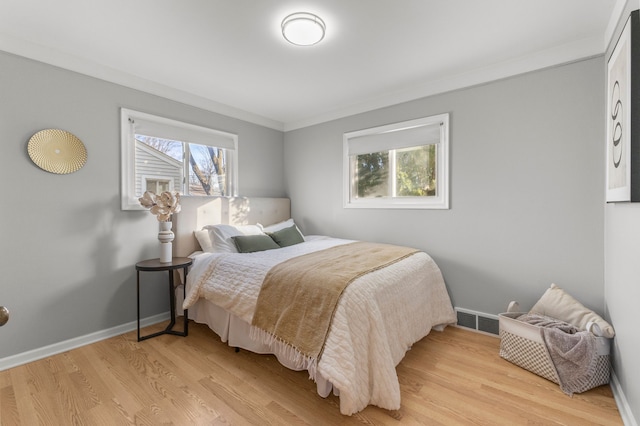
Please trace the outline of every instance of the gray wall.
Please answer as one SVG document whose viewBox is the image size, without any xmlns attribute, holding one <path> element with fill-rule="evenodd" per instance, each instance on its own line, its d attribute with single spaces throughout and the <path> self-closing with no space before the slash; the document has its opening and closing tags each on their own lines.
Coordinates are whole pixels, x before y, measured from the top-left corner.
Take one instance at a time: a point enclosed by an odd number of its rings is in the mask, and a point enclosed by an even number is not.
<svg viewBox="0 0 640 426">
<path fill-rule="evenodd" d="M 604 59 L 600 57 L 463 90 L 426 98 L 285 133 L 285 179 L 294 217 L 304 232 L 408 245 L 423 249 L 432 255 L 441 268 L 455 306 L 493 314 L 505 311 L 509 301 L 518 300 L 523 308 L 529 309 L 553 281 L 563 287 L 590 308 L 603 313 L 603 270 L 604 246 L 603 215 Z M 342 204 L 342 135 L 346 132 L 446 112 L 451 112 L 451 210 L 383 210 L 343 209 Z"/>
<path fill-rule="evenodd" d="M 284 196 L 283 151 L 283 133 L 202 110 L 37 62 L 0 52 L 0 171 L 4 187 L 1 198 L 0 219 L 2 227 L 0 262 L 0 304 L 10 308 L 12 318 L 0 331 L 0 359 L 5 357 L 134 321 L 136 317 L 135 262 L 158 256 L 157 221 L 148 211 L 120 211 L 120 106 L 239 134 L 239 183 L 241 195 L 256 196 Z M 60 128 L 71 132 L 83 141 L 88 151 L 88 162 L 80 171 L 67 175 L 55 175 L 41 170 L 29 160 L 26 143 L 35 132 L 48 128 Z M 143 318 L 168 311 L 165 274 L 143 274 Z"/>
<path fill-rule="evenodd" d="M 604 210 L 605 220 L 605 294 L 606 312 L 616 330 L 616 336 L 614 340 L 613 367 L 628 404 L 629 415 L 635 419 L 636 425 L 640 420 L 640 364 L 637 360 L 640 352 L 640 334 L 637 327 L 638 319 L 638 303 L 640 299 L 640 205 L 636 203 L 617 203 L 606 205 Z M 607 51 L 606 58 L 611 55 L 614 45 L 622 29 L 623 21 L 618 27 Z M 623 15 L 625 22 L 632 9 L 637 9 L 637 2 L 633 7 L 627 6 Z M 638 79 L 638 71 L 634 70 L 634 77 Z"/>
<path fill-rule="evenodd" d="M 147 212 L 126 212 L 119 209 L 120 168 L 119 107 L 126 107 L 239 134 L 240 191 L 243 196 L 291 196 L 294 216 L 304 232 L 411 245 L 427 250 L 441 266 L 455 306 L 490 313 L 502 312 L 512 298 L 528 309 L 552 281 L 557 282 L 585 304 L 601 313 L 606 310 L 617 331 L 614 352 L 614 367 L 636 418 L 640 417 L 639 363 L 632 361 L 640 350 L 637 334 L 632 331 L 634 306 L 640 298 L 640 268 L 635 258 L 640 248 L 640 213 L 636 205 L 608 205 L 603 211 L 604 161 L 603 153 L 605 60 L 598 58 L 411 102 L 291 132 L 283 133 L 0 52 L 0 171 L 5 187 L 1 205 L 0 304 L 11 308 L 11 321 L 0 329 L 0 358 L 135 321 L 135 261 L 157 256 L 157 221 Z M 346 210 L 342 208 L 342 133 L 443 112 L 451 112 L 451 209 L 446 211 L 410 210 Z M 30 136 L 45 128 L 61 128 L 76 134 L 89 149 L 86 167 L 73 174 L 58 176 L 39 170 L 29 159 L 25 147 Z M 145 280 L 144 317 L 167 311 L 163 276 Z"/>
</svg>

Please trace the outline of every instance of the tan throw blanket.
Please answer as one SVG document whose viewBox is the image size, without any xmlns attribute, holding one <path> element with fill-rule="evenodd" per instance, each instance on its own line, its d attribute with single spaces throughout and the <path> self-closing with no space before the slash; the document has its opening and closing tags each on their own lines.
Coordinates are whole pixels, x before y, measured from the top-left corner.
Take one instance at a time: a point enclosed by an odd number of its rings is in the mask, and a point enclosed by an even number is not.
<svg viewBox="0 0 640 426">
<path fill-rule="evenodd" d="M 330 248 L 293 258 L 274 266 L 267 274 L 261 288 L 252 322 L 253 326 L 261 330 L 264 343 L 285 343 L 296 350 L 298 356 L 304 357 L 304 364 L 313 376 L 316 363 L 320 359 L 337 304 L 345 288 L 357 278 L 403 259 L 419 251 L 412 248 L 383 244 L 363 242 L 355 242 Z"/>
</svg>

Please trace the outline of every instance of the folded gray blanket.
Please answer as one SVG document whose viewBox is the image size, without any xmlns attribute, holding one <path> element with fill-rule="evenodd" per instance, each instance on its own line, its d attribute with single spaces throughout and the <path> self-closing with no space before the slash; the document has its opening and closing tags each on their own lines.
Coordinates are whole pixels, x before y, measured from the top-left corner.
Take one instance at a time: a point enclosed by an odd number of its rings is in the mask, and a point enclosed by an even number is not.
<svg viewBox="0 0 640 426">
<path fill-rule="evenodd" d="M 580 331 L 570 324 L 541 315 L 531 314 L 519 316 L 518 320 L 541 327 L 543 332 L 543 338 L 552 361 L 556 369 L 561 390 L 566 394 L 570 396 L 588 389 L 590 380 L 597 373 L 597 358 L 596 337 L 588 331 Z"/>
</svg>

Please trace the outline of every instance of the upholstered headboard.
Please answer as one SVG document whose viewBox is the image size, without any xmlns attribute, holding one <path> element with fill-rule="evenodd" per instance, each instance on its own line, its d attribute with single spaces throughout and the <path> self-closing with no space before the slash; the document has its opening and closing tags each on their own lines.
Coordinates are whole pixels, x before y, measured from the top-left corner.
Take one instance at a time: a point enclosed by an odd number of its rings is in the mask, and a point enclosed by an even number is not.
<svg viewBox="0 0 640 426">
<path fill-rule="evenodd" d="M 290 219 L 290 200 L 286 198 L 258 198 L 238 197 L 234 198 L 220 197 L 182 197 L 180 201 L 181 205 L 181 211 L 173 216 L 173 231 L 175 235 L 173 246 L 173 255 L 177 257 L 184 257 L 200 249 L 193 232 L 202 229 L 203 226 L 215 224 L 243 225 L 260 223 L 264 225 L 268 225 Z"/>
</svg>

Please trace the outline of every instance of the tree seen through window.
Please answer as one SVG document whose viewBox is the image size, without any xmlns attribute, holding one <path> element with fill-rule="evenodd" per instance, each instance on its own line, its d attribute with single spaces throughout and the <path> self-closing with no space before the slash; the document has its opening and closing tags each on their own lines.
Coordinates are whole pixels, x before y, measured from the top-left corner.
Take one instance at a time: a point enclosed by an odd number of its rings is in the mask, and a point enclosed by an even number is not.
<svg viewBox="0 0 640 426">
<path fill-rule="evenodd" d="M 221 148 L 178 141 L 136 134 L 135 139 L 184 164 L 185 155 L 188 155 L 188 178 L 184 180 L 184 173 L 180 186 L 182 193 L 190 195 L 207 195 L 226 196 L 226 156 L 225 149 Z M 155 174 L 162 174 L 161 169 Z"/>
</svg>

